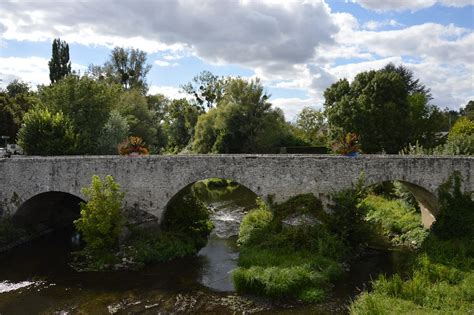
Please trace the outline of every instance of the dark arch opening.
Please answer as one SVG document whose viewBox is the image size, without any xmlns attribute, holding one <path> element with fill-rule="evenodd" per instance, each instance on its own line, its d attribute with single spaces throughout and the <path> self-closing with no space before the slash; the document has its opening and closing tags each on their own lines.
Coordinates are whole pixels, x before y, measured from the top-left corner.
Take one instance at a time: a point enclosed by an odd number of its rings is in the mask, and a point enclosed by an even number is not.
<svg viewBox="0 0 474 315">
<path fill-rule="evenodd" d="M 166 205 L 162 222 L 167 220 L 165 218 L 171 214 L 167 211 L 186 196 L 192 194 L 207 207 L 211 215 L 220 222 L 214 221 L 215 227 L 214 231 L 226 227 L 223 225 L 232 225 L 229 231 L 222 231 L 228 233 L 233 231 L 232 236 L 236 236 L 243 215 L 250 210 L 256 207 L 257 194 L 245 186 L 232 179 L 218 178 L 207 178 L 188 184 L 175 194 Z M 221 216 L 214 216 L 222 212 Z"/>
<path fill-rule="evenodd" d="M 80 203 L 84 201 L 80 198 L 69 193 L 53 191 L 54 192 L 47 192 L 36 195 L 24 202 L 12 217 L 13 222 L 16 227 L 27 230 L 28 232 L 40 234 L 59 229 L 71 226 L 74 220 L 80 216 Z"/>
</svg>

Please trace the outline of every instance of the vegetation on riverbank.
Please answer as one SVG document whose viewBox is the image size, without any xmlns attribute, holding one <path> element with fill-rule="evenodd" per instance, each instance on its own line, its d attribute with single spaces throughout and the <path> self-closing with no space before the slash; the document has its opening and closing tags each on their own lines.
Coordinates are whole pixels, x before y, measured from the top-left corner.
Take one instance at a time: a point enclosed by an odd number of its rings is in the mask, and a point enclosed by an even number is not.
<svg viewBox="0 0 474 315">
<path fill-rule="evenodd" d="M 207 238 L 213 227 L 207 208 L 192 194 L 176 196 L 168 206 L 161 226 L 152 225 L 146 228 L 130 225 L 126 227 L 130 232 L 124 240 L 118 241 L 124 234 L 126 223 L 121 211 L 123 195 L 120 191 L 120 187 L 111 176 L 106 176 L 105 181 L 100 180 L 99 176 L 94 176 L 90 187 L 83 188 L 83 192 L 89 201 L 81 205 L 81 217 L 75 221 L 76 227 L 83 237 L 85 242 L 84 250 L 74 253 L 76 261 L 72 264 L 79 270 L 130 269 L 136 269 L 146 264 L 167 261 L 172 259 L 196 254 L 207 242 Z"/>
<path fill-rule="evenodd" d="M 397 274 L 391 277 L 382 276 L 373 282 L 373 291 L 361 294 L 352 305 L 350 310 L 352 314 L 388 314 L 399 313 L 422 314 L 467 314 L 474 311 L 474 204 L 471 193 L 462 193 L 460 189 L 461 180 L 458 175 L 453 175 L 446 184 L 440 187 L 439 199 L 441 205 L 440 214 L 433 226 L 430 234 L 425 240 L 415 260 L 406 276 Z"/>
<path fill-rule="evenodd" d="M 330 231 L 324 222 L 329 223 L 332 219 L 323 212 L 321 202 L 311 194 L 295 196 L 282 204 L 274 205 L 271 210 L 264 202 L 260 201 L 257 209 L 253 210 L 247 214 L 242 222 L 238 241 L 241 245 L 239 261 L 239 267 L 233 273 L 233 280 L 237 291 L 241 293 L 248 293 L 280 299 L 286 299 L 301 300 L 307 302 L 318 302 L 323 300 L 335 280 L 339 279 L 344 273 L 342 263 L 350 250 L 344 240 Z M 289 225 L 282 222 L 285 218 L 306 214 L 314 219 L 313 224 Z"/>
<path fill-rule="evenodd" d="M 380 195 L 370 194 L 362 201 L 361 205 L 365 210 L 365 217 L 367 222 L 371 223 L 375 231 L 375 235 L 386 237 L 386 242 L 396 246 L 403 246 L 411 248 L 419 248 L 428 234 L 428 230 L 424 228 L 421 222 L 421 215 L 415 208 L 404 200 L 396 199 L 389 199 Z"/>
<path fill-rule="evenodd" d="M 183 196 L 179 195 L 174 198 L 168 206 L 160 229 L 153 227 L 146 229 L 134 229 L 130 238 L 127 242 L 128 253 L 136 263 L 143 264 L 153 263 L 167 261 L 176 258 L 194 255 L 207 244 L 207 239 L 213 227 L 208 211 L 204 204 L 197 199 L 195 195 L 192 193 Z"/>
</svg>

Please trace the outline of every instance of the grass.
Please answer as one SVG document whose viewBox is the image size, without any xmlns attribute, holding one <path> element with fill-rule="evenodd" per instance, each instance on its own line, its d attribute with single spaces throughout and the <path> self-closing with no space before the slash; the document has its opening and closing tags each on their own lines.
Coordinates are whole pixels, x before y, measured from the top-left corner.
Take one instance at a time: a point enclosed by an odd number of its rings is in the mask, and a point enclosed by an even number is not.
<svg viewBox="0 0 474 315">
<path fill-rule="evenodd" d="M 392 199 L 388 199 L 382 196 L 372 195 L 368 195 L 362 202 L 360 206 L 365 209 L 366 216 L 366 220 L 376 226 L 379 230 L 379 234 L 384 235 L 394 246 L 405 246 L 413 248 L 419 248 L 429 233 L 423 226 L 421 222 L 421 215 L 413 206 L 402 200 Z"/>
<path fill-rule="evenodd" d="M 373 293 L 364 292 L 351 306 L 351 314 L 393 314 L 397 313 L 418 314 L 471 314 L 474 310 L 474 271 L 463 271 L 464 265 L 460 267 L 446 265 L 436 261 L 440 254 L 438 246 L 428 245 L 418 257 L 408 279 L 403 279 L 397 274 L 389 278 L 382 276 L 373 282 Z M 469 265 L 473 264 L 473 256 L 463 256 Z M 435 257 L 430 255 L 436 250 Z M 442 247 L 449 245 L 445 242 Z M 439 239 L 435 242 L 444 242 Z"/>
<path fill-rule="evenodd" d="M 454 175 L 447 183 L 441 186 L 439 196 L 441 207 L 438 219 L 431 228 L 431 233 L 424 241 L 408 273 L 408 277 L 404 278 L 397 274 L 390 277 L 381 276 L 373 282 L 373 292 L 363 292 L 350 307 L 351 314 L 362 314 L 366 315 L 377 314 L 474 314 L 474 201 L 471 193 L 463 193 L 460 189 L 460 178 Z"/>
<path fill-rule="evenodd" d="M 277 206 L 273 212 L 263 203 L 259 201 L 259 207 L 246 215 L 241 225 L 239 240 L 241 247 L 239 259 L 239 267 L 233 271 L 232 275 L 235 288 L 240 293 L 246 293 L 280 299 L 300 300 L 307 302 L 321 302 L 326 296 L 331 287 L 331 282 L 335 281 L 340 278 L 344 271 L 341 266 L 342 253 L 347 252 L 343 243 L 329 233 L 324 226 L 304 227 L 294 227 L 282 226 L 281 219 L 286 215 L 293 213 L 315 213 L 311 210 L 319 208 L 319 203 L 312 205 L 308 196 L 303 196 L 298 198 L 292 198 L 288 202 Z"/>
<path fill-rule="evenodd" d="M 192 239 L 184 235 L 148 229 L 135 232 L 128 242 L 128 247 L 127 256 L 133 258 L 133 261 L 140 264 L 147 264 L 168 261 L 177 258 L 194 255 L 199 251 L 201 242 L 196 242 Z"/>
</svg>

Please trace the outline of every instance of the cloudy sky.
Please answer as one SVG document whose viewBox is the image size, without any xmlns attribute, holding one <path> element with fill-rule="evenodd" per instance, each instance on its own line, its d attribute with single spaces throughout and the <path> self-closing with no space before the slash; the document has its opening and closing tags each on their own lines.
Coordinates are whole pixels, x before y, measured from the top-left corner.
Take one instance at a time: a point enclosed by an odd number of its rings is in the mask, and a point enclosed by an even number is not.
<svg viewBox="0 0 474 315">
<path fill-rule="evenodd" d="M 215 74 L 248 77 L 260 77 L 272 96 L 271 103 L 282 108 L 290 121 L 303 106 L 322 107 L 324 90 L 332 83 L 341 78 L 351 79 L 360 71 L 379 68 L 390 62 L 406 64 L 433 92 L 433 103 L 441 107 L 458 108 L 474 97 L 474 0 L 310 0 L 306 1 L 272 0 L 140 0 L 91 1 L 73 0 L 52 1 L 44 0 L 11 2 L 0 0 L 0 87 L 17 78 L 30 82 L 32 86 L 49 83 L 47 63 L 51 55 L 52 38 L 60 37 L 70 43 L 70 54 L 74 69 L 84 72 L 89 64 L 101 64 L 108 59 L 111 48 L 118 46 L 138 48 L 147 52 L 149 63 L 153 65 L 148 77 L 151 93 L 162 93 L 171 97 L 183 97 L 179 87 L 202 70 L 209 70 Z"/>
</svg>

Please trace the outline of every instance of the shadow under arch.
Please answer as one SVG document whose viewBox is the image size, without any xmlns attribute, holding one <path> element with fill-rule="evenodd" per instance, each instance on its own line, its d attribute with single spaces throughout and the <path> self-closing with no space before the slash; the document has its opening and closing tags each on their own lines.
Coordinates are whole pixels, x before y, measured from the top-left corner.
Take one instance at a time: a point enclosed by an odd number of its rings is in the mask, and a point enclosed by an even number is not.
<svg viewBox="0 0 474 315">
<path fill-rule="evenodd" d="M 440 205 L 437 197 L 431 192 L 425 188 L 417 184 L 410 182 L 402 180 L 388 180 L 377 183 L 372 184 L 377 185 L 379 184 L 383 186 L 388 184 L 392 184 L 398 182 L 410 193 L 416 201 L 419 207 L 421 214 L 421 219 L 422 223 L 425 228 L 430 228 L 432 224 L 436 221 L 436 218 L 439 213 Z"/>
<path fill-rule="evenodd" d="M 51 191 L 37 194 L 23 203 L 12 217 L 12 220 L 15 226 L 32 232 L 41 233 L 56 229 L 63 228 L 72 225 L 74 220 L 80 216 L 80 203 L 85 201 L 84 200 L 72 194 L 58 191 Z"/>
<path fill-rule="evenodd" d="M 258 195 L 246 186 L 234 180 L 230 179 L 211 177 L 213 178 L 202 179 L 198 180 L 183 187 L 171 197 L 165 207 L 159 224 L 163 227 L 168 218 L 175 217 L 176 213 L 172 213 L 169 211 L 179 212 L 182 217 L 183 214 L 177 205 L 187 196 L 192 195 L 198 200 L 204 204 L 208 210 L 215 227 L 213 231 L 218 237 L 227 238 L 227 232 L 219 232 L 225 230 L 234 231 L 234 236 L 238 236 L 238 231 L 243 217 L 249 210 L 256 208 Z"/>
</svg>

